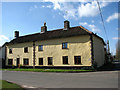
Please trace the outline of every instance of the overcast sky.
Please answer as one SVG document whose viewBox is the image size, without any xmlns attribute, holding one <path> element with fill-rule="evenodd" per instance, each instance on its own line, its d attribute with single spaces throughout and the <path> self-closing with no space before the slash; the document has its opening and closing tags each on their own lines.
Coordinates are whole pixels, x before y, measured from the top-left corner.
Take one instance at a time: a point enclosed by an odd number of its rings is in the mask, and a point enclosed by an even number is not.
<svg viewBox="0 0 120 90">
<path fill-rule="evenodd" d="M 87 29 L 95 33 L 104 39 L 105 43 L 107 39 L 104 31 L 99 12 L 98 6 L 96 1 L 88 2 L 59 2 L 56 0 L 43 0 L 43 2 L 2 2 L 2 31 L 0 31 L 0 47 L 4 42 L 12 40 L 14 37 L 14 31 L 18 30 L 20 32 L 20 36 L 36 33 L 40 32 L 41 26 L 43 26 L 43 23 L 46 22 L 48 29 L 49 30 L 53 30 L 61 28 L 65 27 L 64 26 L 64 20 L 69 20 L 70 22 L 70 26 L 72 27 L 81 25 Z M 102 11 L 103 17 L 105 24 L 107 35 L 110 42 L 110 48 L 112 53 L 115 54 L 115 49 L 118 38 L 118 2 L 100 2 L 100 6 Z"/>
</svg>

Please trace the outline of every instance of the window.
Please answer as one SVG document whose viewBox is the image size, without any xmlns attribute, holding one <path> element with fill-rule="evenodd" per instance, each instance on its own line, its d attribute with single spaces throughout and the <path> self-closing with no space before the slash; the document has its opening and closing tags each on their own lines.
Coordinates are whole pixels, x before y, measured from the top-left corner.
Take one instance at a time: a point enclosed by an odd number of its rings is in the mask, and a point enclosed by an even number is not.
<svg viewBox="0 0 120 90">
<path fill-rule="evenodd" d="M 28 53 L 28 47 L 25 47 L 24 49 L 24 53 Z"/>
<path fill-rule="evenodd" d="M 28 58 L 24 58 L 23 61 L 24 66 L 25 65 L 29 65 L 29 59 Z"/>
<path fill-rule="evenodd" d="M 67 49 L 68 48 L 67 43 L 67 42 L 63 43 L 62 44 L 62 49 Z"/>
<path fill-rule="evenodd" d="M 10 47 L 9 52 L 9 54 L 12 54 L 12 49 Z"/>
<path fill-rule="evenodd" d="M 8 65 L 13 65 L 13 59 L 8 59 Z"/>
<path fill-rule="evenodd" d="M 74 64 L 81 64 L 81 56 L 74 56 Z"/>
<path fill-rule="evenodd" d="M 38 47 L 38 51 L 43 51 L 43 45 L 39 45 Z"/>
<path fill-rule="evenodd" d="M 52 57 L 48 57 L 48 65 L 52 65 L 52 60 L 53 58 Z"/>
<path fill-rule="evenodd" d="M 39 58 L 39 65 L 43 65 L 43 58 Z"/>
<path fill-rule="evenodd" d="M 63 64 L 68 64 L 68 56 L 63 56 Z"/>
</svg>

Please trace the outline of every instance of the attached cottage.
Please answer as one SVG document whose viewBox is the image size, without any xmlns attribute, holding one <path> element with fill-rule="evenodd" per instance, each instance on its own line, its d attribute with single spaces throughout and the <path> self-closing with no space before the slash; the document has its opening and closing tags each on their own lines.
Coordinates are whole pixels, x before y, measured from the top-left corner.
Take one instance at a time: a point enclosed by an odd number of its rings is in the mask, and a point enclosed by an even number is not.
<svg viewBox="0 0 120 90">
<path fill-rule="evenodd" d="M 39 33 L 32 34 L 23 36 L 19 36 L 19 31 L 15 31 L 15 39 L 11 40 L 6 46 L 6 66 L 11 66 L 13 65 L 17 67 L 19 65 L 27 67 L 51 67 L 67 67 L 81 67 L 86 66 L 90 67 L 96 65 L 99 67 L 103 65 L 105 61 L 105 55 L 104 48 L 105 44 L 103 39 L 97 35 L 81 26 L 74 27 L 70 27 L 70 24 L 68 20 L 64 21 L 64 28 L 51 31 L 47 31 L 47 27 L 45 22 L 44 24 L 45 25 L 41 27 L 41 32 Z"/>
</svg>

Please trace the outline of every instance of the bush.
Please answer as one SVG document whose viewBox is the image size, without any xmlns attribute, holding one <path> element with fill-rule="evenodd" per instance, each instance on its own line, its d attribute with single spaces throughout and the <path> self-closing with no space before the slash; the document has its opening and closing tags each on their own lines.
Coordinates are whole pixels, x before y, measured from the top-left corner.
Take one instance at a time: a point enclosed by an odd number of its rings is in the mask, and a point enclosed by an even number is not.
<svg viewBox="0 0 120 90">
<path fill-rule="evenodd" d="M 86 65 L 86 67 L 82 67 L 81 70 L 93 70 L 95 69 L 91 66 L 87 67 Z"/>
</svg>

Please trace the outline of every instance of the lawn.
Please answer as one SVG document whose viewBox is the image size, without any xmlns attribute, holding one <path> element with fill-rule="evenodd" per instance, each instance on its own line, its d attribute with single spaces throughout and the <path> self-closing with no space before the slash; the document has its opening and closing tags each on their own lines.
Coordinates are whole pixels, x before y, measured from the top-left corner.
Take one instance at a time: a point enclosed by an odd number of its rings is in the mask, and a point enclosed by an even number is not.
<svg viewBox="0 0 120 90">
<path fill-rule="evenodd" d="M 20 69 L 22 68 L 18 69 L 20 68 L 16 68 L 14 69 L 1 69 L 3 70 L 16 71 L 26 71 L 39 72 L 91 72 L 95 70 L 87 70 L 75 69 L 77 70 L 73 69 Z"/>
<path fill-rule="evenodd" d="M 25 90 L 23 88 L 16 84 L 10 82 L 4 81 L 6 80 L 0 80 L 0 83 L 2 81 L 2 90 Z"/>
</svg>

